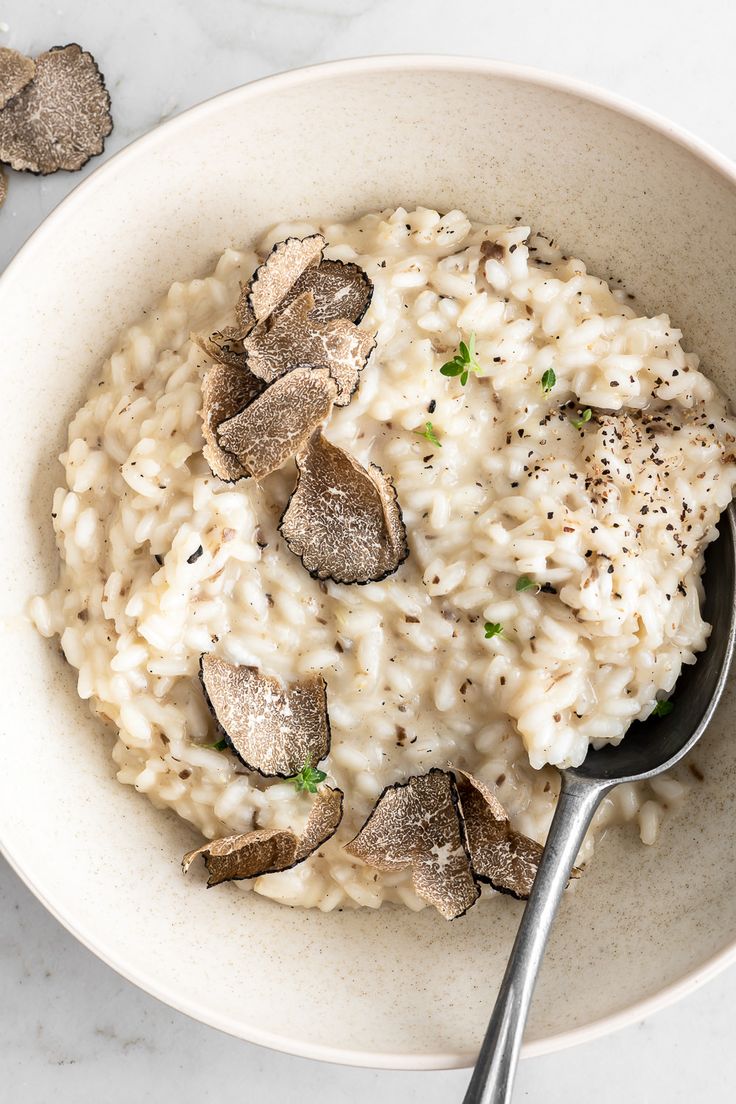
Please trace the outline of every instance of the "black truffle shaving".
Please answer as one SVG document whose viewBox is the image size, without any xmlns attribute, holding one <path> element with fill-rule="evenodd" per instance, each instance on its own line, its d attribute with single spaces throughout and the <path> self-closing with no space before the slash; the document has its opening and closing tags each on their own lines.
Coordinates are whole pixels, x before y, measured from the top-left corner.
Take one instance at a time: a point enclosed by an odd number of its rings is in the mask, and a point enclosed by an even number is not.
<svg viewBox="0 0 736 1104">
<path fill-rule="evenodd" d="M 344 799 L 343 792 L 338 788 L 324 785 L 319 788 L 307 821 L 301 834 L 297 846 L 294 865 L 302 861 L 331 838 L 336 832 L 342 819 Z"/>
<path fill-rule="evenodd" d="M 203 454 L 213 474 L 225 482 L 234 482 L 249 474 L 236 457 L 221 446 L 218 436 L 219 427 L 251 404 L 264 391 L 264 384 L 245 369 L 225 363 L 216 363 L 207 371 L 202 384 L 202 431 L 204 439 Z"/>
<path fill-rule="evenodd" d="M 245 293 L 247 308 L 243 305 L 237 313 L 247 325 L 262 323 L 278 308 L 304 271 L 309 267 L 319 263 L 326 242 L 322 235 L 315 234 L 302 239 L 291 237 L 275 244 L 269 256 L 256 270 Z"/>
<path fill-rule="evenodd" d="M 313 317 L 315 298 L 312 291 L 305 291 L 291 302 L 288 307 L 274 315 L 268 326 L 258 325 L 243 342 L 248 369 L 268 384 L 303 364 L 321 365 L 327 368 L 338 386 L 337 406 L 347 405 L 358 386 L 360 375 L 375 345 L 375 339 L 368 331 L 357 328 L 353 323 L 341 318 L 322 324 Z"/>
<path fill-rule="evenodd" d="M 249 301 L 249 296 L 250 282 L 246 285 L 241 285 L 241 294 L 235 307 L 236 323 L 234 331 L 240 339 L 245 338 L 256 324 L 252 308 Z"/>
<path fill-rule="evenodd" d="M 395 572 L 408 554 L 406 533 L 393 482 L 373 463 L 366 469 L 349 454 L 331 443 L 317 430 L 306 448 L 297 454 L 298 481 L 280 523 L 280 530 L 290 550 L 300 557 L 305 567 L 313 577 L 347 584 L 377 582 Z"/>
<path fill-rule="evenodd" d="M 542 845 L 512 828 L 506 811 L 489 788 L 471 775 L 462 771 L 455 771 L 455 778 L 470 856 L 476 878 L 490 885 L 497 891 L 525 901 L 529 897 L 544 849 Z M 574 868 L 571 877 L 580 877 L 580 869 Z"/>
<path fill-rule="evenodd" d="M 56 47 L 36 57 L 34 76 L 0 112 L 0 160 L 9 163 L 14 169 L 46 175 L 60 170 L 77 171 L 93 156 L 102 152 L 105 138 L 112 129 L 109 97 L 101 74 L 92 55 L 83 51 L 76 43 L 61 47 Z"/>
<path fill-rule="evenodd" d="M 304 292 L 310 291 L 314 297 L 315 304 L 310 313 L 311 318 L 323 324 L 340 319 L 346 320 L 356 325 L 362 320 L 370 305 L 373 293 L 373 284 L 365 271 L 355 263 L 325 259 L 317 266 L 305 270 L 281 303 L 278 309 L 282 311 Z"/>
<path fill-rule="evenodd" d="M 322 786 L 315 797 L 303 831 L 299 836 L 290 829 L 261 829 L 212 841 L 184 855 L 181 868 L 185 874 L 196 857 L 202 854 L 209 875 L 207 883 L 208 888 L 226 881 L 249 879 L 290 869 L 302 862 L 334 835 L 342 818 L 343 806 L 343 793 L 339 789 Z"/>
<path fill-rule="evenodd" d="M 414 889 L 421 898 L 434 906 L 447 919 L 455 919 L 465 914 L 480 896 L 480 889 L 474 877 L 462 822 L 458 809 L 457 793 L 453 776 L 447 772 L 434 768 L 424 775 L 411 777 L 405 781 L 385 788 L 359 834 L 344 848 L 349 854 L 384 872 L 411 868 Z"/>
<path fill-rule="evenodd" d="M 242 371 L 247 371 L 247 359 L 239 332 L 233 327 L 225 327 L 220 331 L 216 331 L 209 335 L 191 333 L 191 340 L 208 356 L 214 361 Z"/>
<path fill-rule="evenodd" d="M 231 749 L 248 768 L 268 777 L 291 777 L 299 773 L 306 761 L 314 766 L 328 754 L 331 740 L 325 681 L 321 675 L 315 675 L 285 686 L 276 679 L 250 667 L 232 665 L 210 653 L 200 659 L 200 676 L 206 700 Z"/>
<path fill-rule="evenodd" d="M 0 110 L 22 90 L 33 78 L 36 69 L 35 62 L 30 58 L 11 48 L 5 47 L 0 47 Z"/>
<path fill-rule="evenodd" d="M 203 855 L 208 874 L 207 889 L 226 881 L 244 880 L 288 869 L 295 862 L 297 839 L 295 834 L 289 830 L 265 829 L 211 841 L 185 854 L 182 860 L 182 869 L 185 874 L 196 856 Z"/>
<path fill-rule="evenodd" d="M 304 365 L 278 379 L 243 410 L 228 420 L 221 422 L 217 430 L 217 438 L 220 445 L 229 454 L 235 456 L 245 472 L 259 480 L 279 468 L 306 444 L 317 426 L 323 424 L 330 414 L 337 394 L 337 388 L 327 369 Z"/>
</svg>

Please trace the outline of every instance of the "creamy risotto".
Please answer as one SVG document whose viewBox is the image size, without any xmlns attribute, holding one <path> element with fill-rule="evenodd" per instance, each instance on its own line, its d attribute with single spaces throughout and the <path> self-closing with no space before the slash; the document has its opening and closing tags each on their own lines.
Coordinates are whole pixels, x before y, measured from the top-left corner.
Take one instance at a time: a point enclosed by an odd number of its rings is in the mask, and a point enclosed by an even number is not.
<svg viewBox="0 0 736 1104">
<path fill-rule="evenodd" d="M 263 828 L 303 828 L 311 804 L 288 780 L 262 778 L 222 749 L 198 679 L 200 656 L 207 652 L 291 682 L 320 672 L 326 679 L 333 746 L 322 768 L 345 795 L 343 820 L 336 835 L 299 867 L 237 884 L 289 904 L 330 908 L 396 902 L 423 908 L 407 870 L 380 873 L 344 852 L 386 786 L 437 767 L 467 769 L 493 787 L 518 830 L 543 842 L 555 806 L 559 766 L 580 763 L 590 745 L 620 741 L 632 721 L 647 716 L 705 644 L 709 631 L 700 614 L 702 556 L 734 488 L 736 428 L 722 395 L 702 373 L 667 316 L 642 317 L 628 294 L 587 273 L 585 266 L 527 227 L 474 225 L 458 210 L 445 215 L 421 209 L 375 212 L 349 224 L 280 224 L 252 251 L 227 250 L 208 278 L 175 284 L 157 308 L 124 334 L 69 429 L 64 485 L 54 494 L 53 517 L 62 564 L 58 587 L 32 603 L 33 620 L 44 635 L 59 634 L 66 659 L 78 670 L 78 692 L 117 733 L 113 754 L 120 780 L 175 811 L 209 838 Z M 328 241 L 326 257 L 362 265 L 376 286 L 361 328 L 377 334 L 377 344 L 350 405 L 335 408 L 324 434 L 364 464 L 375 463 L 394 478 L 408 536 L 410 554 L 395 574 L 364 587 L 315 581 L 285 544 L 277 525 L 295 482 L 294 461 L 263 480 L 226 484 L 213 476 L 202 454 L 201 384 L 211 362 L 189 335 L 229 325 L 241 286 L 274 242 L 320 230 Z M 660 819 L 685 793 L 681 782 L 665 777 L 616 789 L 603 803 L 580 855 L 585 862 L 606 826 L 637 819 L 644 842 L 653 843 Z M 439 372 L 473 334 L 476 366 L 465 381 Z"/>
</svg>

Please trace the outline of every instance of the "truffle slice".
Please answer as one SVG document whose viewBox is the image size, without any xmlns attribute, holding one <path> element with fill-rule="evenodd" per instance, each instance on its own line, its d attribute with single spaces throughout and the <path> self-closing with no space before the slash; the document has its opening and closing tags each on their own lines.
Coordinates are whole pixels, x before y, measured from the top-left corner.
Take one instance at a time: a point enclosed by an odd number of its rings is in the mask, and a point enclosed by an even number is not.
<svg viewBox="0 0 736 1104">
<path fill-rule="evenodd" d="M 520 899 L 528 899 L 544 848 L 537 842 L 511 828 L 507 813 L 489 788 L 469 774 L 455 770 L 455 777 L 471 860 L 476 877 L 499 891 Z M 579 876 L 579 870 L 573 870 L 573 876 Z"/>
<path fill-rule="evenodd" d="M 218 441 L 218 427 L 250 404 L 263 390 L 263 383 L 246 370 L 223 363 L 216 363 L 207 371 L 202 384 L 202 429 L 204 440 L 203 454 L 213 473 L 223 481 L 232 482 L 244 477 L 248 474 L 237 458 L 223 448 Z"/>
<path fill-rule="evenodd" d="M 327 369 L 303 366 L 280 378 L 270 386 L 244 410 L 220 424 L 217 437 L 221 447 L 236 457 L 244 470 L 256 479 L 263 478 L 280 467 L 305 445 L 316 428 L 324 422 L 331 412 L 337 393 L 337 388 Z"/>
<path fill-rule="evenodd" d="M 258 324 L 266 320 L 280 304 L 305 270 L 319 261 L 326 243 L 322 235 L 316 234 L 302 239 L 292 237 L 276 244 L 268 257 L 255 271 L 246 294 L 246 301 L 250 309 L 247 316 Z"/>
<path fill-rule="evenodd" d="M 55 48 L 36 57 L 34 78 L 0 111 L 0 161 L 8 162 L 16 170 L 47 174 L 63 169 L 69 171 L 77 171 L 94 155 L 102 152 L 105 138 L 111 130 L 110 100 L 94 58 L 75 44 Z"/>
<path fill-rule="evenodd" d="M 220 331 L 216 331 L 208 335 L 194 333 L 190 335 L 191 339 L 205 354 L 218 363 L 223 364 L 246 371 L 246 357 L 241 338 L 237 329 L 233 327 L 225 327 Z"/>
<path fill-rule="evenodd" d="M 255 316 L 249 300 L 249 292 L 250 284 L 244 287 L 241 283 L 241 294 L 235 307 L 236 323 L 237 321 L 236 331 L 241 338 L 246 337 L 255 325 Z"/>
<path fill-rule="evenodd" d="M 306 448 L 297 454 L 298 481 L 280 523 L 280 530 L 292 552 L 301 558 L 306 569 L 316 578 L 351 584 L 378 581 L 394 572 L 408 555 L 406 533 L 393 483 L 374 463 L 366 469 L 345 451 L 332 444 L 317 430 L 312 436 Z"/>
<path fill-rule="evenodd" d="M 286 869 L 294 863 L 298 838 L 289 830 L 267 829 L 214 840 L 184 855 L 182 862 L 182 868 L 185 874 L 195 858 L 202 853 L 209 876 L 207 883 L 208 888 L 225 881 L 246 879 Z"/>
<path fill-rule="evenodd" d="M 318 789 L 308 818 L 298 842 L 294 862 L 298 863 L 311 854 L 335 834 L 343 815 L 343 791 L 323 785 Z"/>
<path fill-rule="evenodd" d="M 182 867 L 185 874 L 196 857 L 203 854 L 208 875 L 207 888 L 229 880 L 242 880 L 287 870 L 303 861 L 334 834 L 342 818 L 343 800 L 342 790 L 323 787 L 316 796 L 303 831 L 299 837 L 291 830 L 265 829 L 211 841 L 183 856 Z"/>
<path fill-rule="evenodd" d="M 0 110 L 32 80 L 35 73 L 36 66 L 32 59 L 11 48 L 5 47 L 0 47 Z"/>
<path fill-rule="evenodd" d="M 349 854 L 378 869 L 387 872 L 411 867 L 413 888 L 421 898 L 434 906 L 447 919 L 454 919 L 464 914 L 477 900 L 480 890 L 473 875 L 458 809 L 454 779 L 450 774 L 435 768 L 424 775 L 411 777 L 406 782 L 387 787 L 380 796 L 374 809 L 358 834 L 345 848 Z"/>
<path fill-rule="evenodd" d="M 335 260 L 323 260 L 319 265 L 305 270 L 281 303 L 279 310 L 283 310 L 304 292 L 311 291 L 316 301 L 310 315 L 316 322 L 325 323 L 339 319 L 347 320 L 357 325 L 362 320 L 371 302 L 373 291 L 373 284 L 365 271 L 355 263 Z"/>
<path fill-rule="evenodd" d="M 4 170 L 0 166 L 0 208 L 5 201 L 7 194 L 7 178 Z"/>
<path fill-rule="evenodd" d="M 258 325 L 244 341 L 248 367 L 260 379 L 270 382 L 303 364 L 323 365 L 328 368 L 338 387 L 337 405 L 347 405 L 357 387 L 360 375 L 375 344 L 375 338 L 367 331 L 361 330 L 345 319 L 338 319 L 322 325 L 311 316 L 315 306 L 315 297 L 312 291 L 305 291 L 274 317 L 269 327 Z"/>
<path fill-rule="evenodd" d="M 211 654 L 204 654 L 201 659 L 201 678 L 210 708 L 223 730 L 229 745 L 246 766 L 266 776 L 290 777 L 298 773 L 307 761 L 314 766 L 329 753 L 330 734 L 325 681 L 319 674 L 284 687 L 278 680 L 251 667 L 233 665 Z"/>
</svg>

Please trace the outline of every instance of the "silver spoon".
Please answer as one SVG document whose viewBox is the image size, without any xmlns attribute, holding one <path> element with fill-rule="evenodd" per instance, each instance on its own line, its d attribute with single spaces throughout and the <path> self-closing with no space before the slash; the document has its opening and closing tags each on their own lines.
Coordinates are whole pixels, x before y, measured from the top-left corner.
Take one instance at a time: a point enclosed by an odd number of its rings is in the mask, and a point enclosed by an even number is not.
<svg viewBox="0 0 736 1104">
<path fill-rule="evenodd" d="M 733 502 L 721 518 L 718 539 L 709 546 L 705 558 L 707 576 L 702 616 L 713 626 L 707 647 L 694 666 L 685 667 L 676 687 L 676 709 L 666 717 L 653 717 L 632 726 L 621 744 L 589 751 L 581 766 L 562 770 L 561 792 L 533 888 L 524 912 L 464 1104 L 506 1104 L 510 1102 L 521 1042 L 535 984 L 551 928 L 582 840 L 603 797 L 618 784 L 651 778 L 671 768 L 695 745 L 707 727 L 725 687 L 736 639 L 736 513 Z"/>
</svg>

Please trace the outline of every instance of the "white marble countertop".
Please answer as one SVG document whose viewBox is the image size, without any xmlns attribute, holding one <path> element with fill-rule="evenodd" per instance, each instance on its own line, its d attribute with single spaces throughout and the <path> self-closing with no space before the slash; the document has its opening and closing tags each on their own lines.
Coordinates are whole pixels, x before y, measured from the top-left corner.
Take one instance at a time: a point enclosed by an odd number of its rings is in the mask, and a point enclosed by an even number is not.
<svg viewBox="0 0 736 1104">
<path fill-rule="evenodd" d="M 732 43 L 736 29 L 736 9 L 730 0 L 709 0 L 697 6 L 686 0 L 619 0 L 614 6 L 582 0 L 451 0 L 103 0 L 63 0 L 41 4 L 21 0 L 0 0 L 0 42 L 33 53 L 75 40 L 94 53 L 106 75 L 116 123 L 105 157 L 172 114 L 221 91 L 275 71 L 340 57 L 395 52 L 463 53 L 495 57 L 556 70 L 608 87 L 666 115 L 736 158 Z M 469 1075 L 462 1071 L 430 1074 L 385 1073 L 322 1065 L 244 1044 L 175 1013 L 117 976 L 66 933 L 0 859 L 0 1098 L 20 1104 L 121 1104 L 128 1101 L 274 1101 L 331 1104 L 380 1100 L 386 1104 L 460 1101 Z M 736 970 L 732 969 L 676 1006 L 639 1025 L 577 1049 L 523 1063 L 515 1096 L 519 1101 L 669 1104 L 731 1101 L 736 1095 L 731 1024 L 736 1013 Z M 79 181 L 79 174 L 47 178 L 13 175 L 5 208 L 0 214 L 0 270 L 57 202 Z"/>
</svg>

